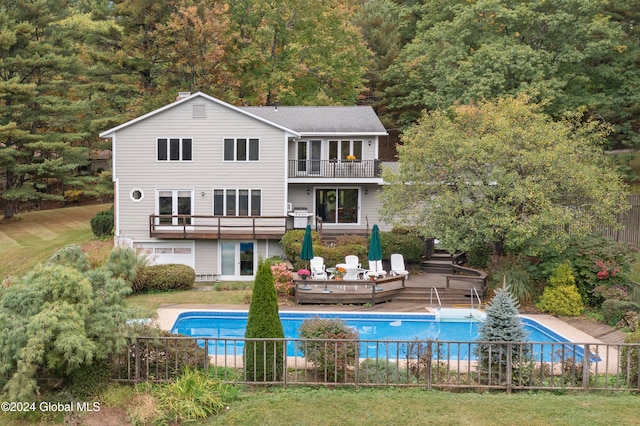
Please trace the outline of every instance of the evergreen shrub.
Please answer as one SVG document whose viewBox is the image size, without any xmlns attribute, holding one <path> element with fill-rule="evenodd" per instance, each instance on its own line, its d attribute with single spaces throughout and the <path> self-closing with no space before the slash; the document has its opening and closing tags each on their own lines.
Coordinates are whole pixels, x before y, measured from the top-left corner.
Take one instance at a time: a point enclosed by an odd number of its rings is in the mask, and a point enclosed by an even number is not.
<svg viewBox="0 0 640 426">
<path fill-rule="evenodd" d="M 283 375 L 284 359 L 284 332 L 278 312 L 278 299 L 274 283 L 274 279 L 268 262 L 260 261 L 255 279 L 248 316 L 245 337 L 244 360 L 245 376 L 246 380 L 258 382 L 267 381 L 280 381 Z M 250 339 L 282 339 L 272 341 Z"/>
<path fill-rule="evenodd" d="M 479 343 L 477 347 L 478 355 L 478 366 L 480 377 L 493 382 L 505 378 L 509 351 L 509 345 L 487 342 L 526 342 L 527 335 L 519 315 L 517 302 L 507 288 L 498 288 L 486 309 L 487 318 L 480 328 L 477 340 Z M 522 373 L 516 376 L 515 371 L 520 370 L 520 372 L 526 371 L 531 368 L 530 349 L 528 344 L 524 343 L 521 345 L 511 344 L 511 366 L 514 371 L 513 377 L 523 377 Z"/>
<path fill-rule="evenodd" d="M 359 335 L 357 331 L 350 327 L 343 321 L 337 318 L 326 318 L 316 317 L 304 320 L 298 331 L 299 335 L 302 340 L 297 343 L 299 350 L 303 353 L 306 360 L 316 367 L 319 372 L 324 375 L 327 380 L 343 380 L 346 376 L 346 370 L 348 366 L 354 366 L 358 358 L 358 343 Z"/>
<path fill-rule="evenodd" d="M 139 292 L 152 291 L 186 290 L 192 288 L 195 282 L 195 271 L 190 266 L 181 264 L 159 264 L 144 267 L 140 275 L 137 279 L 139 282 L 134 290 Z"/>
<path fill-rule="evenodd" d="M 113 231 L 114 218 L 113 205 L 109 210 L 101 211 L 96 214 L 90 221 L 91 228 L 94 235 L 100 238 L 101 237 L 110 236 Z"/>
<path fill-rule="evenodd" d="M 628 312 L 640 312 L 640 304 L 629 301 L 611 299 L 607 299 L 602 303 L 601 309 L 605 322 L 612 326 L 616 326 L 619 322 L 625 318 Z"/>
<path fill-rule="evenodd" d="M 381 232 L 380 235 L 381 244 L 384 259 L 390 259 L 391 254 L 397 253 L 402 254 L 406 263 L 419 263 L 422 257 L 425 253 L 425 242 L 423 239 L 412 233 L 406 228 L 395 228 L 390 232 Z"/>
<path fill-rule="evenodd" d="M 572 316 L 577 316 L 582 312 L 584 305 L 581 296 L 575 283 L 575 278 L 572 272 L 571 267 L 568 263 L 563 263 L 556 268 L 552 273 L 549 279 L 549 284 L 545 289 L 536 306 L 543 311 L 553 315 Z"/>
</svg>

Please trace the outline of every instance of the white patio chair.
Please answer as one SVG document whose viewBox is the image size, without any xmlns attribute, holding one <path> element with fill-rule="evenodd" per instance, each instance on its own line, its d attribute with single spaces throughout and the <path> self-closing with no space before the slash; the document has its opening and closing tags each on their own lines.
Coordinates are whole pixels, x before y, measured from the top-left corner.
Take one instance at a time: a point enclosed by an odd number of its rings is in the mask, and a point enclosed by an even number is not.
<svg viewBox="0 0 640 426">
<path fill-rule="evenodd" d="M 313 257 L 310 261 L 311 275 L 312 279 L 324 279 L 324 280 L 328 279 L 327 274 L 325 268 L 324 259 L 321 257 Z"/>
<path fill-rule="evenodd" d="M 382 261 L 380 260 L 374 260 L 376 261 L 369 260 L 369 268 L 366 273 L 366 277 L 372 277 L 370 276 L 379 277 L 383 277 L 387 275 L 387 273 L 383 268 Z"/>
<path fill-rule="evenodd" d="M 390 271 L 390 275 L 393 276 L 401 275 L 408 279 L 409 277 L 409 272 L 405 269 L 404 259 L 402 254 L 396 254 L 391 254 L 390 259 L 391 266 Z"/>
<path fill-rule="evenodd" d="M 345 257 L 345 263 L 347 266 L 347 268 L 361 268 L 361 264 L 357 255 L 348 255 L 346 256 Z"/>
</svg>

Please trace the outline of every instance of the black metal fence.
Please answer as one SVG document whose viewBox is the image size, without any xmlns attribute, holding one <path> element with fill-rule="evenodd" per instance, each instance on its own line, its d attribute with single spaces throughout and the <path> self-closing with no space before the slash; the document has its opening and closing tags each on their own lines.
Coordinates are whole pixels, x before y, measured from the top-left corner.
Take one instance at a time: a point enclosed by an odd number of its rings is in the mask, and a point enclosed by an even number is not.
<svg viewBox="0 0 640 426">
<path fill-rule="evenodd" d="M 640 344 L 564 343 L 462 342 L 429 340 L 420 341 L 270 339 L 245 339 L 170 337 L 154 338 L 140 337 L 129 341 L 128 347 L 117 356 L 117 366 L 113 379 L 126 382 L 154 381 L 159 382 L 171 380 L 187 365 L 199 367 L 226 383 L 259 385 L 354 386 L 368 386 L 423 387 L 429 389 L 470 389 L 479 390 L 494 389 L 509 392 L 517 390 L 575 390 L 640 391 L 640 378 L 638 372 L 640 361 Z M 244 350 L 249 347 L 258 358 L 252 364 L 252 371 L 247 371 L 244 360 Z M 274 341 L 283 343 L 277 346 Z"/>
</svg>

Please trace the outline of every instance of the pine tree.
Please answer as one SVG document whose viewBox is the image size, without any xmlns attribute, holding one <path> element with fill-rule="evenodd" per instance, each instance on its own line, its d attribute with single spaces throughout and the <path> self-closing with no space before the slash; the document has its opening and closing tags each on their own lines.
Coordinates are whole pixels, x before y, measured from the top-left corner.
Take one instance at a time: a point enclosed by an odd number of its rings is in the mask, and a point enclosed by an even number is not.
<svg viewBox="0 0 640 426">
<path fill-rule="evenodd" d="M 44 0 L 28 5 L 21 2 L 9 2 L 0 9 L 0 26 L 3 30 L 0 39 L 0 92 L 2 96 L 0 103 L 0 178 L 4 183 L 4 190 L 1 194 L 5 204 L 4 217 L 10 219 L 21 202 L 47 200 L 64 201 L 64 192 L 71 185 L 80 185 L 83 179 L 76 174 L 77 169 L 87 163 L 87 156 L 81 142 L 86 135 L 79 131 L 81 120 L 85 110 L 85 103 L 77 97 L 77 90 L 82 84 L 83 69 L 78 57 L 76 41 L 65 24 L 65 18 L 69 18 L 70 10 L 65 3 L 57 0 Z"/>
<path fill-rule="evenodd" d="M 67 390 L 83 377 L 74 378 L 77 372 L 109 367 L 111 358 L 125 343 L 126 320 L 135 317 L 135 313 L 126 305 L 125 298 L 131 291 L 130 284 L 110 272 L 115 257 L 111 256 L 107 264 L 96 269 L 89 269 L 90 264 L 87 255 L 75 244 L 55 254 L 46 264 L 37 266 L 23 278 L 4 286 L 0 286 L 0 323 L 4 325 L 0 335 L 0 370 L 8 379 L 4 384 L 3 390 L 10 400 L 30 400 L 40 391 L 36 373 L 42 373 L 43 377 L 59 378 Z"/>
<path fill-rule="evenodd" d="M 267 338 L 284 339 L 284 332 L 278 312 L 278 301 L 272 273 L 269 264 L 264 261 L 260 261 L 256 276 L 249 310 L 245 335 L 245 339 L 260 339 Z M 246 381 L 276 381 L 282 377 L 284 361 L 284 341 L 255 341 L 247 340 L 245 344 L 244 359 Z"/>
<path fill-rule="evenodd" d="M 478 346 L 479 363 L 478 365 L 481 376 L 489 379 L 501 381 L 505 379 L 509 350 L 509 345 L 505 344 L 487 343 L 485 342 L 515 342 L 519 343 L 527 341 L 527 334 L 519 317 L 518 303 L 506 287 L 497 290 L 486 310 L 487 318 L 479 329 Z M 511 361 L 511 367 L 516 369 L 528 360 L 529 350 L 526 345 L 513 344 L 510 351 Z"/>
</svg>

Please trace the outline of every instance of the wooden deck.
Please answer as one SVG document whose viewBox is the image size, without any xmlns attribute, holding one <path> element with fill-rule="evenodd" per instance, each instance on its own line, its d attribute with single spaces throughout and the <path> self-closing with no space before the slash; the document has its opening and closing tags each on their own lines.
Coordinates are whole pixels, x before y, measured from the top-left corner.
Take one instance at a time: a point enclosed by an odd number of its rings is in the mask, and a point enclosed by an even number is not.
<svg viewBox="0 0 640 426">
<path fill-rule="evenodd" d="M 379 303 L 392 301 L 405 287 L 405 279 L 402 275 L 371 280 L 337 280 L 333 279 L 325 280 L 294 280 L 294 286 L 295 303 L 299 304 L 370 304 L 373 306 Z"/>
</svg>

